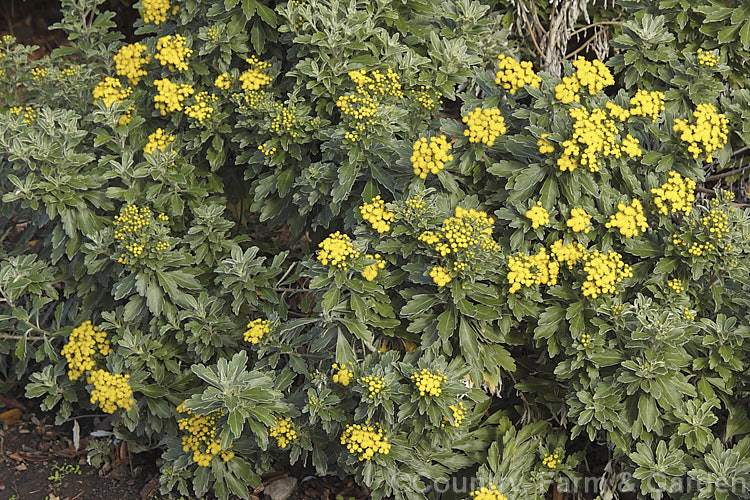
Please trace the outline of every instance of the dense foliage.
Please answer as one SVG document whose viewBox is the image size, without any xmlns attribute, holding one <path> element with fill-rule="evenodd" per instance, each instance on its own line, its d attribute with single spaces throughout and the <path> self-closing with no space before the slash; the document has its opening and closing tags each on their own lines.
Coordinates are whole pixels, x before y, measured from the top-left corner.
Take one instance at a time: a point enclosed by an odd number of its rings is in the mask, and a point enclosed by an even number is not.
<svg viewBox="0 0 750 500">
<path fill-rule="evenodd" d="M 540 48 L 519 30 L 521 11 L 503 2 L 364 1 L 140 0 L 135 42 L 125 43 L 99 0 L 62 0 L 62 28 L 71 42 L 40 61 L 29 58 L 34 49 L 5 36 L 0 47 L 0 187 L 0 372 L 63 422 L 78 410 L 112 413 L 115 434 L 135 451 L 162 449 L 161 489 L 164 494 L 245 498 L 274 464 L 304 465 L 319 474 L 352 475 L 378 498 L 455 497 L 481 499 L 542 499 L 554 489 L 612 497 L 625 490 L 644 498 L 747 498 L 750 493 L 750 377 L 750 210 L 710 181 L 741 181 L 743 153 L 750 145 L 745 63 L 750 35 L 746 4 L 666 0 L 599 10 L 600 19 L 577 30 L 611 27 L 611 58 L 600 62 L 583 45 L 571 49 L 556 77 L 521 57 Z M 553 23 L 556 3 L 535 2 L 532 15 Z"/>
</svg>

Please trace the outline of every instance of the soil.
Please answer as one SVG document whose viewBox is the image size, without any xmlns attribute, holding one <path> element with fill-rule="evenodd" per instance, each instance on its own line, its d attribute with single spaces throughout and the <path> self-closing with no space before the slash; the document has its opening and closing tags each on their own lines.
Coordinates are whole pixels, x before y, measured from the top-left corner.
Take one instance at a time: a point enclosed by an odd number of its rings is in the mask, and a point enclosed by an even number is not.
<svg viewBox="0 0 750 500">
<path fill-rule="evenodd" d="M 29 406 L 31 402 L 1 397 L 0 402 L 6 404 L 0 411 L 0 500 L 70 500 L 137 499 L 144 498 L 155 489 L 158 471 L 153 460 L 146 462 L 147 456 L 129 457 L 125 443 L 110 444 L 106 464 L 101 468 L 93 467 L 87 463 L 86 447 L 90 440 L 89 434 L 94 428 L 95 417 L 80 417 L 58 426 L 54 425 L 54 415 Z M 73 445 L 73 430 L 75 421 L 80 422 L 79 427 L 80 440 L 78 450 Z"/>
<path fill-rule="evenodd" d="M 158 476 L 159 452 L 152 452 L 130 455 L 125 443 L 106 437 L 109 421 L 105 415 L 78 415 L 61 425 L 54 425 L 54 413 L 43 413 L 32 401 L 12 398 L 0 395 L 0 500 L 166 500 L 171 497 L 161 496 L 158 491 Z M 276 471 L 261 476 L 264 488 L 277 481 L 282 481 L 289 477 L 297 478 L 297 485 L 288 500 L 309 499 L 331 500 L 341 497 L 354 500 L 369 498 L 367 490 L 356 486 L 351 479 L 319 478 L 302 469 Z M 105 463 L 96 468 L 87 462 L 87 444 L 98 439 L 105 452 Z M 264 496 L 262 488 L 252 492 L 248 500 L 258 500 Z M 78 450 L 74 447 L 74 422 L 78 422 Z"/>
</svg>

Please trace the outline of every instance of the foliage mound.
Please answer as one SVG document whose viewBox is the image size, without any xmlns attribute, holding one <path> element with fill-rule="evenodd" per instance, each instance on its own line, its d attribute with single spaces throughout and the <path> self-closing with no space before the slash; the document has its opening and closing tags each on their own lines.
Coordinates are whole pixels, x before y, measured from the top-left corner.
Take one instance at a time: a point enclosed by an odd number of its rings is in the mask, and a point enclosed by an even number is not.
<svg viewBox="0 0 750 500">
<path fill-rule="evenodd" d="M 706 175 L 733 164 L 750 145 L 743 53 L 750 41 L 747 6 L 679 10 L 680 1 L 657 1 L 663 15 L 633 3 L 623 7 L 610 44 L 615 55 L 604 62 L 571 53 L 557 78 L 518 57 L 531 51 L 528 40 L 511 36 L 515 12 L 505 3 L 364 1 L 140 0 L 135 43 L 125 44 L 98 0 L 62 0 L 63 28 L 71 43 L 39 61 L 29 58 L 34 49 L 5 36 L 0 47 L 0 150 L 5 153 L 0 164 L 0 371 L 64 422 L 77 410 L 111 412 L 116 436 L 136 451 L 162 449 L 161 490 L 165 494 L 245 498 L 275 464 L 300 464 L 322 474 L 352 475 L 376 497 L 425 498 L 450 490 L 455 498 L 541 499 L 553 489 L 612 495 L 633 490 L 639 498 L 745 498 L 749 497 L 750 209 L 733 201 L 732 192 L 705 188 Z M 704 22 L 700 36 L 685 35 L 697 22 Z"/>
</svg>

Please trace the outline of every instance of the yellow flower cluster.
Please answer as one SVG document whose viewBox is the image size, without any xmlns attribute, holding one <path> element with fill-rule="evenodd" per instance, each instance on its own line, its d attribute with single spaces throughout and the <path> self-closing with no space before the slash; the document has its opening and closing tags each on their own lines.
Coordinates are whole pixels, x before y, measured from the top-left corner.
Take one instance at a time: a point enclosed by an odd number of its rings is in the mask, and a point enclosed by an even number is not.
<svg viewBox="0 0 750 500">
<path fill-rule="evenodd" d="M 282 418 L 277 417 L 275 426 L 270 428 L 270 436 L 276 438 L 277 444 L 280 448 L 285 448 L 290 443 L 297 439 L 297 433 L 290 417 Z"/>
<path fill-rule="evenodd" d="M 378 195 L 369 202 L 360 206 L 359 209 L 363 219 L 369 223 L 378 233 L 388 232 L 390 229 L 390 224 L 394 222 L 395 214 L 394 212 L 388 211 L 382 198 Z"/>
<path fill-rule="evenodd" d="M 449 270 L 444 267 L 440 266 L 436 266 L 431 269 L 429 274 L 435 284 L 439 287 L 444 287 L 452 280 Z"/>
<path fill-rule="evenodd" d="M 130 105 L 126 111 L 121 116 L 118 121 L 118 126 L 125 126 L 129 124 L 132 118 L 132 114 L 135 110 L 135 106 L 134 105 Z"/>
<path fill-rule="evenodd" d="M 66 77 L 71 78 L 79 74 L 81 67 L 80 65 L 73 65 L 66 68 L 61 69 L 58 79 L 62 79 Z"/>
<path fill-rule="evenodd" d="M 636 116 L 651 117 L 652 121 L 656 121 L 660 112 L 664 111 L 665 107 L 664 101 L 665 97 L 664 93 L 657 91 L 652 91 L 650 92 L 640 89 L 636 93 L 630 100 L 631 107 L 629 111 L 631 116 Z"/>
<path fill-rule="evenodd" d="M 585 247 L 579 242 L 564 244 L 562 240 L 556 240 L 550 248 L 550 252 L 559 263 L 567 264 L 568 269 L 572 269 L 575 265 L 585 257 L 586 253 Z"/>
<path fill-rule="evenodd" d="M 541 248 L 537 254 L 533 255 L 518 254 L 515 256 L 509 256 L 507 279 L 511 286 L 509 292 L 512 294 L 518 291 L 523 285 L 529 287 L 543 284 L 550 286 L 556 285 L 559 272 L 559 263 L 551 259 L 545 248 Z"/>
<path fill-rule="evenodd" d="M 591 226 L 591 217 L 583 208 L 573 208 L 571 211 L 570 218 L 566 221 L 566 225 L 571 228 L 575 232 L 580 232 L 589 233 Z"/>
<path fill-rule="evenodd" d="M 467 124 L 468 130 L 464 130 L 464 136 L 467 136 L 470 143 L 483 143 L 490 147 L 494 145 L 495 140 L 499 135 L 503 135 L 507 130 L 505 126 L 505 121 L 498 108 L 483 109 L 478 107 L 462 118 L 463 123 Z"/>
<path fill-rule="evenodd" d="M 676 278 L 674 279 L 667 281 L 667 285 L 677 293 L 682 293 L 685 289 L 683 284 L 681 280 Z"/>
<path fill-rule="evenodd" d="M 413 100 L 421 104 L 422 107 L 429 111 L 434 111 L 442 105 L 442 98 L 431 88 L 423 85 L 417 90 L 411 90 Z"/>
<path fill-rule="evenodd" d="M 86 321 L 71 332 L 67 342 L 63 347 L 60 354 L 65 357 L 68 365 L 68 376 L 70 380 L 76 380 L 85 372 L 93 369 L 95 363 L 93 358 L 98 353 L 105 356 L 112 352 L 109 340 L 106 339 L 106 332 L 99 330 L 97 326 L 92 325 L 91 321 Z"/>
<path fill-rule="evenodd" d="M 258 146 L 258 150 L 259 150 L 266 156 L 271 156 L 276 153 L 277 149 L 276 147 L 268 147 L 268 143 L 264 141 L 264 143 Z"/>
<path fill-rule="evenodd" d="M 597 156 L 620 158 L 621 154 L 621 148 L 616 142 L 617 129 L 613 120 L 607 118 L 606 111 L 595 107 L 590 113 L 583 107 L 570 109 L 569 114 L 574 119 L 572 139 L 564 141 L 562 145 L 564 149 L 563 155 L 556 161 L 561 171 L 574 170 L 580 164 L 588 167 L 591 172 L 597 172 L 600 168 L 600 162 Z M 580 146 L 584 146 L 582 152 Z"/>
<path fill-rule="evenodd" d="M 729 231 L 728 224 L 728 214 L 719 208 L 712 208 L 708 214 L 700 219 L 702 225 L 709 230 L 709 232 L 714 234 L 719 238 L 720 238 Z"/>
<path fill-rule="evenodd" d="M 39 67 L 35 68 L 34 68 L 30 71 L 34 81 L 39 81 L 47 76 L 47 72 L 48 72 L 46 68 Z"/>
<path fill-rule="evenodd" d="M 185 112 L 186 115 L 198 121 L 202 125 L 206 119 L 210 118 L 214 111 L 212 104 L 218 100 L 217 96 L 213 94 L 210 94 L 206 91 L 202 91 L 195 95 L 195 103 L 186 107 Z"/>
<path fill-rule="evenodd" d="M 445 163 L 453 160 L 453 155 L 447 154 L 452 148 L 451 144 L 446 141 L 445 135 L 441 135 L 437 137 L 430 137 L 428 142 L 427 138 L 421 138 L 414 143 L 413 149 L 413 153 L 410 159 L 415 174 L 424 180 L 428 173 L 436 174 L 445 167 Z"/>
<path fill-rule="evenodd" d="M 537 142 L 537 144 L 540 154 L 545 154 L 554 152 L 554 148 L 551 143 L 550 143 L 545 139 L 551 135 L 545 132 Z"/>
<path fill-rule="evenodd" d="M 470 493 L 470 497 L 474 500 L 508 500 L 506 496 L 499 492 L 498 488 L 493 484 L 488 487 L 483 487 Z"/>
<path fill-rule="evenodd" d="M 348 266 L 348 261 L 355 258 L 359 257 L 359 252 L 355 250 L 348 235 L 337 232 L 331 234 L 319 244 L 319 250 L 317 258 L 323 265 L 330 265 L 339 269 L 347 270 Z"/>
<path fill-rule="evenodd" d="M 588 296 L 595 298 L 601 294 L 610 293 L 616 295 L 619 293 L 616 288 L 616 285 L 626 278 L 633 276 L 632 267 L 624 263 L 620 254 L 611 250 L 606 254 L 595 250 L 586 254 L 584 270 L 588 276 L 582 285 L 582 292 L 584 296 Z"/>
<path fill-rule="evenodd" d="M 683 319 L 690 321 L 696 320 L 695 319 L 695 317 L 694 312 L 689 309 L 690 308 L 685 307 L 683 311 Z"/>
<path fill-rule="evenodd" d="M 449 405 L 449 409 L 451 410 L 453 418 L 453 426 L 458 428 L 466 417 L 466 411 L 465 407 L 461 401 L 456 405 Z M 441 428 L 450 423 L 449 419 L 447 417 L 443 417 L 441 424 Z"/>
<path fill-rule="evenodd" d="M 566 77 L 562 79 L 562 83 L 557 85 L 555 88 L 556 99 L 560 100 L 563 104 L 568 104 L 572 102 L 580 102 L 580 97 L 579 92 L 582 88 L 586 88 L 591 96 L 600 92 L 606 86 L 614 85 L 614 79 L 609 69 L 600 60 L 589 61 L 580 56 L 572 63 L 576 70 L 571 77 Z"/>
<path fill-rule="evenodd" d="M 151 242 L 150 231 L 154 221 L 152 211 L 147 207 L 138 208 L 136 205 L 128 205 L 121 210 L 121 215 L 115 216 L 113 224 L 116 229 L 114 235 L 115 240 L 123 244 L 129 255 L 124 254 L 120 256 L 118 262 L 126 265 L 130 264 L 130 258 L 138 259 L 143 253 L 147 245 Z M 156 251 L 164 251 L 169 247 L 168 243 L 161 241 L 157 241 L 154 246 Z M 163 222 L 168 222 L 168 217 L 162 213 L 156 218 Z"/>
<path fill-rule="evenodd" d="M 654 197 L 654 203 L 658 209 L 659 213 L 665 215 L 676 212 L 684 212 L 685 215 L 689 215 L 692 209 L 692 205 L 695 200 L 695 192 L 696 182 L 688 178 L 684 178 L 678 173 L 674 171 L 669 171 L 669 180 L 659 188 L 650 189 Z"/>
<path fill-rule="evenodd" d="M 621 150 L 631 158 L 641 156 L 643 152 L 639 145 L 639 140 L 630 134 L 626 134 L 628 135 L 622 140 Z"/>
<path fill-rule="evenodd" d="M 199 466 L 204 467 L 208 467 L 213 457 L 222 452 L 222 448 L 220 442 L 215 436 L 216 430 L 215 426 L 216 418 L 222 415 L 222 411 L 215 411 L 208 415 L 195 415 L 189 410 L 184 408 L 184 402 L 177 407 L 177 412 L 187 414 L 178 420 L 178 428 L 188 433 L 182 437 L 183 452 L 187 453 L 193 451 L 192 459 Z M 233 454 L 229 453 L 222 453 L 222 458 L 228 460 Z"/>
<path fill-rule="evenodd" d="M 178 84 L 171 82 L 169 79 L 166 78 L 153 81 L 156 86 L 159 93 L 153 97 L 155 104 L 155 108 L 160 111 L 161 115 L 163 116 L 170 112 L 183 110 L 182 102 L 188 97 L 194 93 L 193 86 L 186 84 Z"/>
<path fill-rule="evenodd" d="M 532 221 L 532 229 L 536 229 L 543 226 L 547 225 L 550 221 L 549 214 L 545 208 L 544 209 L 540 200 L 537 204 L 530 209 L 526 211 L 525 216 Z"/>
<path fill-rule="evenodd" d="M 688 253 L 694 256 L 698 257 L 707 254 L 711 253 L 717 248 L 713 244 L 709 242 L 705 243 L 700 243 L 694 242 L 688 250 Z"/>
<path fill-rule="evenodd" d="M 18 106 L 14 106 L 9 109 L 10 115 L 20 116 L 23 111 L 23 123 L 28 125 L 33 122 L 37 116 L 37 112 L 33 108 L 29 106 L 24 107 Z"/>
<path fill-rule="evenodd" d="M 247 329 L 244 333 L 244 340 L 253 344 L 257 344 L 262 339 L 264 335 L 269 334 L 271 331 L 270 321 L 259 318 L 249 322 L 247 325 Z"/>
<path fill-rule="evenodd" d="M 170 134 L 166 134 L 163 129 L 159 128 L 157 130 L 148 136 L 148 141 L 143 150 L 144 153 L 153 154 L 156 149 L 158 149 L 163 152 L 165 151 L 168 145 L 174 141 L 175 136 Z"/>
<path fill-rule="evenodd" d="M 256 91 L 265 86 L 271 83 L 272 79 L 266 72 L 271 66 L 270 63 L 260 60 L 254 55 L 246 59 L 246 61 L 251 67 L 251 68 L 242 73 L 239 77 L 243 91 L 248 92 Z"/>
<path fill-rule="evenodd" d="M 585 349 L 589 346 L 591 340 L 591 336 L 585 333 L 581 335 L 580 342 L 581 346 Z"/>
<path fill-rule="evenodd" d="M 344 386 L 348 386 L 351 380 L 354 376 L 354 372 L 350 369 L 351 365 L 347 366 L 346 363 L 339 364 L 335 362 L 332 366 L 332 368 L 335 372 L 332 377 L 332 381 L 335 383 L 338 383 Z"/>
<path fill-rule="evenodd" d="M 557 468 L 562 462 L 561 458 L 557 452 L 552 453 L 554 454 L 545 454 L 545 455 L 542 461 L 543 466 L 553 469 Z"/>
<path fill-rule="evenodd" d="M 501 85 L 513 95 L 520 89 L 527 85 L 532 87 L 539 88 L 541 83 L 541 78 L 533 72 L 532 63 L 528 61 L 523 61 L 519 62 L 513 58 L 501 54 L 498 57 L 498 70 L 496 74 L 495 81 L 496 85 Z"/>
<path fill-rule="evenodd" d="M 106 77 L 104 81 L 101 82 L 93 89 L 92 94 L 94 99 L 102 99 L 104 103 L 107 107 L 114 103 L 120 103 L 132 93 L 132 89 L 129 87 L 123 88 L 119 79 L 111 77 Z"/>
<path fill-rule="evenodd" d="M 697 52 L 697 59 L 699 64 L 711 67 L 715 66 L 719 62 L 719 57 L 710 52 L 705 51 L 700 47 Z"/>
<path fill-rule="evenodd" d="M 156 46 L 157 53 L 154 58 L 160 61 L 162 66 L 168 66 L 171 71 L 186 71 L 188 67 L 187 61 L 194 51 L 186 47 L 186 40 L 184 36 L 178 34 L 174 36 L 170 35 L 160 37 Z"/>
<path fill-rule="evenodd" d="M 170 9 L 170 4 L 169 0 L 141 0 L 142 9 L 142 18 L 145 23 L 153 23 L 157 25 L 166 21 L 166 16 Z"/>
<path fill-rule="evenodd" d="M 354 121 L 353 126 L 355 132 L 347 132 L 347 139 L 355 141 L 359 137 L 359 133 L 364 132 L 367 128 L 376 125 L 378 116 L 378 101 L 371 96 L 365 95 L 350 94 L 337 98 L 336 105 L 344 115 Z"/>
<path fill-rule="evenodd" d="M 232 76 L 228 73 L 222 73 L 215 78 L 214 85 L 222 90 L 227 90 L 230 88 L 232 81 Z"/>
<path fill-rule="evenodd" d="M 481 251 L 497 251 L 500 247 L 492 238 L 492 232 L 494 221 L 486 212 L 473 209 L 466 210 L 461 207 L 456 207 L 455 216 L 444 220 L 440 232 L 426 232 L 420 235 L 419 239 L 435 246 L 435 250 L 444 257 L 452 253 L 457 254 L 462 250 L 478 246 Z M 475 251 L 469 250 L 469 256 L 473 256 Z"/>
<path fill-rule="evenodd" d="M 274 115 L 271 124 L 271 129 L 278 133 L 288 133 L 292 138 L 296 138 L 300 134 L 295 130 L 298 124 L 296 114 L 296 107 L 291 104 L 287 105 L 286 107 L 278 103 L 274 103 Z"/>
<path fill-rule="evenodd" d="M 360 381 L 363 385 L 367 387 L 368 391 L 367 397 L 373 398 L 382 392 L 385 387 L 385 382 L 383 378 L 379 376 L 375 375 L 361 377 Z"/>
<path fill-rule="evenodd" d="M 425 212 L 426 208 L 426 203 L 420 198 L 408 198 L 404 203 L 405 207 L 404 216 L 407 218 L 413 218 L 421 216 Z"/>
<path fill-rule="evenodd" d="M 352 71 L 348 73 L 349 78 L 358 86 L 356 90 L 359 94 L 366 95 L 378 95 L 382 96 L 389 95 L 401 99 L 405 97 L 403 93 L 399 75 L 389 68 L 388 68 L 385 74 L 377 70 L 371 71 L 369 77 L 365 70 Z"/>
<path fill-rule="evenodd" d="M 616 119 L 621 122 L 623 122 L 630 118 L 631 114 L 630 109 L 625 109 L 618 105 L 617 105 L 610 101 L 605 104 L 605 107 L 608 111 L 611 117 Z"/>
<path fill-rule="evenodd" d="M 708 103 L 700 103 L 692 114 L 696 120 L 694 124 L 688 124 L 687 120 L 675 119 L 673 130 L 680 133 L 680 139 L 689 144 L 688 150 L 696 160 L 702 152 L 706 152 L 706 161 L 710 162 L 713 158 L 713 152 L 717 151 L 725 146 L 728 136 L 728 120 L 724 114 L 717 113 L 715 107 Z"/>
<path fill-rule="evenodd" d="M 379 424 L 376 429 L 370 425 L 368 419 L 364 425 L 358 424 L 351 424 L 346 427 L 340 439 L 340 443 L 346 446 L 348 451 L 353 454 L 358 455 L 359 461 L 369 460 L 373 458 L 376 453 L 387 455 L 390 451 L 391 445 L 383 434 L 383 429 Z"/>
<path fill-rule="evenodd" d="M 361 273 L 362 277 L 369 281 L 373 281 L 377 276 L 379 269 L 385 269 L 385 260 L 381 258 L 380 254 L 371 255 L 367 254 L 365 257 L 374 261 L 374 263 L 369 265 L 365 267 Z"/>
<path fill-rule="evenodd" d="M 621 234 L 626 237 L 633 237 L 638 236 L 641 232 L 647 232 L 648 226 L 641 202 L 638 199 L 634 198 L 629 206 L 622 202 L 618 203 L 618 212 L 611 216 L 609 221 L 605 225 L 606 228 L 618 228 Z"/>
<path fill-rule="evenodd" d="M 433 373 L 425 368 L 418 372 L 414 372 L 410 378 L 413 380 L 420 395 L 421 396 L 431 396 L 435 397 L 440 395 L 442 391 L 441 385 L 447 381 L 447 377 L 438 370 L 437 368 Z"/>
<path fill-rule="evenodd" d="M 95 388 L 91 392 L 91 396 L 90 400 L 93 405 L 98 402 L 101 410 L 106 413 L 114 413 L 119 407 L 128 412 L 134 402 L 128 374 L 123 375 L 110 373 L 105 370 L 95 370 L 88 375 L 86 383 L 93 384 Z"/>
<path fill-rule="evenodd" d="M 147 47 L 139 42 L 138 42 L 121 47 L 113 57 L 115 64 L 116 74 L 120 76 L 126 76 L 130 84 L 137 85 L 142 77 L 148 73 L 143 68 L 150 60 L 151 55 L 143 53 L 147 50 Z"/>
</svg>

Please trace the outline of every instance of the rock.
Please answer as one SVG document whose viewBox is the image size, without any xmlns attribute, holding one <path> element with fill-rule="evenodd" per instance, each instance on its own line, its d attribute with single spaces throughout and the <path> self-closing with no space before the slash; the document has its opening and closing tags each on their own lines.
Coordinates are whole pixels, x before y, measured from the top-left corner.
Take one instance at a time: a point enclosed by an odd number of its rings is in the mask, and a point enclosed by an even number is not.
<svg viewBox="0 0 750 500">
<path fill-rule="evenodd" d="M 297 479 L 292 477 L 286 477 L 274 481 L 268 484 L 263 491 L 267 498 L 271 500 L 288 500 L 297 488 Z"/>
</svg>

